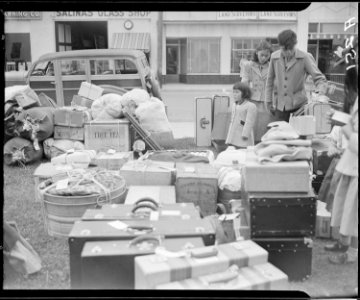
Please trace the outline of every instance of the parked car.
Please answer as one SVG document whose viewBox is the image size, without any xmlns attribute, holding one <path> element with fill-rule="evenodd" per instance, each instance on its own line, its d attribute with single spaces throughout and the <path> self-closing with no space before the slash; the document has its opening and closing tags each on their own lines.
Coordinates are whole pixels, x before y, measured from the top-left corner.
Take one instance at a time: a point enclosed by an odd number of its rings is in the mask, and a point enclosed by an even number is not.
<svg viewBox="0 0 360 300">
<path fill-rule="evenodd" d="M 5 73 L 5 87 L 17 85 L 26 85 L 26 78 L 28 71 L 8 71 L 6 72 Z"/>
<path fill-rule="evenodd" d="M 74 95 L 78 93 L 81 83 L 85 81 L 100 86 L 104 88 L 104 94 L 109 93 L 115 93 L 124 94 L 125 92 L 134 88 L 141 88 L 146 90 L 155 97 L 161 99 L 159 84 L 154 73 L 151 70 L 145 54 L 139 50 L 117 49 L 92 49 L 90 50 L 79 50 L 51 53 L 43 55 L 36 61 L 32 65 L 27 75 L 26 82 L 38 94 L 42 92 L 51 98 L 55 100 L 58 105 L 63 106 L 70 106 Z"/>
</svg>

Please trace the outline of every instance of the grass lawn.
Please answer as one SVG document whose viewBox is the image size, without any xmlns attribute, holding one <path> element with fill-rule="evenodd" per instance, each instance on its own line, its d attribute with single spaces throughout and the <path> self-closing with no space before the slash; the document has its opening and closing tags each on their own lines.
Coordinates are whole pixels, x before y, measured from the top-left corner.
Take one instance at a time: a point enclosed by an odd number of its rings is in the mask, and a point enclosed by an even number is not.
<svg viewBox="0 0 360 300">
<path fill-rule="evenodd" d="M 3 289 L 70 289 L 69 266 L 69 250 L 66 238 L 57 238 L 49 236 L 45 230 L 40 203 L 34 202 L 34 187 L 32 175 L 35 169 L 41 162 L 27 166 L 26 169 L 19 167 L 11 167 L 4 165 L 4 199 L 3 212 L 4 220 L 16 222 L 22 235 L 28 240 L 39 254 L 42 260 L 43 267 L 41 271 L 37 274 L 32 275 L 27 278 L 19 276 L 13 272 L 9 272 L 4 279 Z M 327 240 L 314 239 L 312 270 L 312 275 L 306 282 L 292 282 L 290 285 L 291 289 L 303 291 L 307 293 L 312 297 L 345 297 L 354 295 L 354 290 L 357 286 L 358 269 L 357 264 L 342 266 L 331 265 L 327 260 L 327 253 L 322 249 Z M 191 139 L 180 139 L 176 141 L 175 149 L 195 149 L 196 147 Z"/>
</svg>

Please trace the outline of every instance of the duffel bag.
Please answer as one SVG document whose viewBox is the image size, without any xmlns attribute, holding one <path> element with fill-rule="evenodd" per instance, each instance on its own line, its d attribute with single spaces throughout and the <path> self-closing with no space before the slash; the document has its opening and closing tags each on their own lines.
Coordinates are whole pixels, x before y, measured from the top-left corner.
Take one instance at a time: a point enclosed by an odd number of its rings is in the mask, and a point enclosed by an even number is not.
<svg viewBox="0 0 360 300">
<path fill-rule="evenodd" d="M 54 108 L 50 107 L 34 107 L 36 108 L 31 108 L 20 113 L 17 117 L 17 130 L 20 136 L 29 140 L 41 142 L 53 135 L 54 131 Z"/>
<path fill-rule="evenodd" d="M 37 161 L 41 159 L 43 155 L 43 147 L 39 144 L 39 150 L 35 150 L 32 142 L 23 138 L 19 137 L 15 137 L 10 140 L 4 145 L 4 162 L 8 165 L 12 165 L 17 163 L 24 164 L 31 163 Z"/>
</svg>

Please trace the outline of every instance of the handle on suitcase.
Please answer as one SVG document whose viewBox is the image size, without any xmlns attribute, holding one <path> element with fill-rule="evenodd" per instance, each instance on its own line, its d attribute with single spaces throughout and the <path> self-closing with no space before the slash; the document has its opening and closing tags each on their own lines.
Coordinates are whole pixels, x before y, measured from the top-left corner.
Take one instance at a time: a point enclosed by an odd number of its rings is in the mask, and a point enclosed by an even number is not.
<svg viewBox="0 0 360 300">
<path fill-rule="evenodd" d="M 155 206 L 149 203 L 142 203 L 138 205 L 137 205 L 133 208 L 131 212 L 133 213 L 131 214 L 135 214 L 138 209 L 145 208 L 149 208 L 154 211 L 157 211 L 158 207 Z"/>
<path fill-rule="evenodd" d="M 145 241 L 153 241 L 157 242 L 157 245 L 160 245 L 161 243 L 161 236 L 157 235 L 143 235 L 138 237 L 137 237 L 130 241 L 129 246 L 130 247 L 132 247 L 136 245 Z"/>
<path fill-rule="evenodd" d="M 218 250 L 214 247 L 210 247 L 212 248 L 206 248 L 194 249 L 190 251 L 191 257 L 196 258 L 206 258 L 210 257 L 217 256 L 218 252 Z"/>
<path fill-rule="evenodd" d="M 207 285 L 213 284 L 226 283 L 237 278 L 238 276 L 238 268 L 236 265 L 232 265 L 227 271 L 217 274 L 212 275 L 214 276 L 209 276 L 204 280 Z"/>
<path fill-rule="evenodd" d="M 151 226 L 141 225 L 129 225 L 127 228 L 128 231 L 134 231 L 138 232 L 149 233 L 153 231 L 154 230 L 153 226 L 149 225 Z"/>
<path fill-rule="evenodd" d="M 140 203 L 145 202 L 149 202 L 153 204 L 157 209 L 159 206 L 158 202 L 156 201 L 152 198 L 148 197 L 143 197 L 145 198 L 142 198 L 138 200 L 134 203 L 134 206 L 138 206 Z"/>
</svg>

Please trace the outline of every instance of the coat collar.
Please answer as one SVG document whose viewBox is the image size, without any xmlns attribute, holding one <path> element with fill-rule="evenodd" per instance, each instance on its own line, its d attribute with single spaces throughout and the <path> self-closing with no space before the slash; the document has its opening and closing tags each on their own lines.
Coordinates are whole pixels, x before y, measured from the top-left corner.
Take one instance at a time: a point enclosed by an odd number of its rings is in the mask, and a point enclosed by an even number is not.
<svg viewBox="0 0 360 300">
<path fill-rule="evenodd" d="M 306 53 L 298 49 L 296 49 L 295 52 L 295 54 L 291 61 L 289 63 L 286 69 L 287 72 L 291 67 L 295 65 L 297 61 L 297 59 L 300 59 L 305 58 L 306 54 Z M 273 53 L 272 57 L 275 59 L 279 59 L 280 64 L 283 66 L 284 66 L 284 59 L 283 59 L 281 54 L 281 50 L 277 50 L 277 51 Z"/>
<path fill-rule="evenodd" d="M 262 78 L 266 77 L 268 73 L 268 68 L 267 69 L 266 72 L 261 72 L 259 68 L 259 64 L 255 62 L 252 62 L 250 66 L 251 66 L 252 70 L 259 76 Z M 269 62 L 268 62 L 264 65 L 265 69 L 269 64 Z"/>
</svg>

